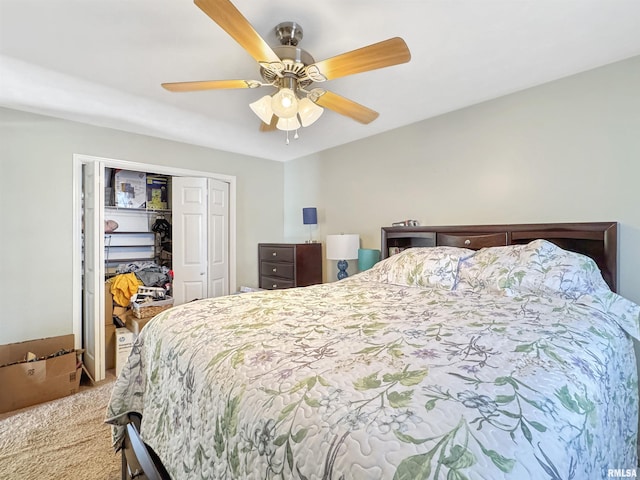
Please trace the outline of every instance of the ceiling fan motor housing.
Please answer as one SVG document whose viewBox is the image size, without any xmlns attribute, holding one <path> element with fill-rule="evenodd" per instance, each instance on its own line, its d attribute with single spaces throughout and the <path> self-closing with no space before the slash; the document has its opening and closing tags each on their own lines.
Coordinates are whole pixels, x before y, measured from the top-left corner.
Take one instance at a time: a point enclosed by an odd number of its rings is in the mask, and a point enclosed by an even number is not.
<svg viewBox="0 0 640 480">
<path fill-rule="evenodd" d="M 307 86 L 313 83 L 306 75 L 304 68 L 308 65 L 315 63 L 314 58 L 305 50 L 292 45 L 280 45 L 272 48 L 273 50 L 282 61 L 284 69 L 281 73 L 282 76 L 293 76 L 298 80 L 298 84 L 303 87 Z M 260 73 L 265 82 L 279 84 L 281 79 L 274 71 L 260 67 Z"/>
<path fill-rule="evenodd" d="M 296 46 L 303 37 L 303 30 L 301 26 L 295 22 L 291 21 L 283 22 L 275 26 L 275 34 L 277 38 L 281 45 L 291 45 Z"/>
</svg>

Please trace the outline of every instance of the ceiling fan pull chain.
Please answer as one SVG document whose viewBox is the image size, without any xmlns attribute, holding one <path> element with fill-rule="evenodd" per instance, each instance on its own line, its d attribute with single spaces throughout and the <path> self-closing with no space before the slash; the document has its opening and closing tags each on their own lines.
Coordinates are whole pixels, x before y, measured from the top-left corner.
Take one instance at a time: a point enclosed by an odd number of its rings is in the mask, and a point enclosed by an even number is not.
<svg viewBox="0 0 640 480">
<path fill-rule="evenodd" d="M 298 139 L 299 138 L 298 129 L 295 130 L 294 139 Z"/>
<path fill-rule="evenodd" d="M 286 145 L 289 145 L 290 142 L 289 137 L 289 132 L 287 129 L 286 134 Z"/>
</svg>

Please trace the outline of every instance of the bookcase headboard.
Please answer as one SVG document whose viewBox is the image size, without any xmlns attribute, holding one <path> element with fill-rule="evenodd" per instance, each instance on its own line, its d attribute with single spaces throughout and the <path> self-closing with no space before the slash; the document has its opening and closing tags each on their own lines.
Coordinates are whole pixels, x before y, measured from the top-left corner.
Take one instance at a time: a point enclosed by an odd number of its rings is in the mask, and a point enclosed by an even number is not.
<svg viewBox="0 0 640 480">
<path fill-rule="evenodd" d="M 587 223 L 504 224 L 486 225 L 381 227 L 381 258 L 386 258 L 397 251 L 413 247 L 425 247 L 445 245 L 477 249 L 485 247 L 528 243 L 536 239 L 546 239 L 565 249 L 586 255 L 594 259 L 601 271 L 604 279 L 613 291 L 617 291 L 618 274 L 617 269 L 617 222 L 593 222 Z"/>
</svg>

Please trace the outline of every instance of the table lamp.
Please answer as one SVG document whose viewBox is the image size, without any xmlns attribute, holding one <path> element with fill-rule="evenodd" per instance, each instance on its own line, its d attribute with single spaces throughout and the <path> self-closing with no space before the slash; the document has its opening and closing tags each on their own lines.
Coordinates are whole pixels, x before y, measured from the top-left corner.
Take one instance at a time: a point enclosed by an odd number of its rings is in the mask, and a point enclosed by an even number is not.
<svg viewBox="0 0 640 480">
<path fill-rule="evenodd" d="M 330 260 L 338 260 L 337 266 L 339 271 L 337 275 L 338 281 L 348 276 L 347 270 L 348 266 L 347 260 L 358 259 L 359 239 L 359 234 L 340 234 L 338 235 L 327 235 L 326 240 L 326 257 Z"/>
<path fill-rule="evenodd" d="M 312 231 L 313 225 L 317 225 L 317 211 L 316 207 L 305 207 L 302 209 L 303 217 L 303 225 L 309 225 L 309 233 L 310 237 L 307 243 L 315 243 L 312 239 Z"/>
</svg>

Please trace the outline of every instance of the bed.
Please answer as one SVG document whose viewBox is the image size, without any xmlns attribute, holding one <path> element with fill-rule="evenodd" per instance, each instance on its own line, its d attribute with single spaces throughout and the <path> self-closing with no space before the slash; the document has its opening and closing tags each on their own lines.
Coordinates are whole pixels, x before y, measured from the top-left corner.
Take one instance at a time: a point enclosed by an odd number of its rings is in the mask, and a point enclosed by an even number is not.
<svg viewBox="0 0 640 480">
<path fill-rule="evenodd" d="M 568 224 L 382 228 L 382 260 L 371 269 L 337 282 L 306 287 L 241 294 L 197 301 L 162 312 L 144 327 L 115 386 L 105 420 L 113 425 L 114 446 L 121 447 L 130 413 L 141 414 L 140 435 L 174 479 L 397 479 L 606 479 L 610 469 L 625 472 L 637 466 L 638 384 L 632 338 L 640 339 L 640 307 L 616 294 L 616 226 L 615 222 Z"/>
</svg>

